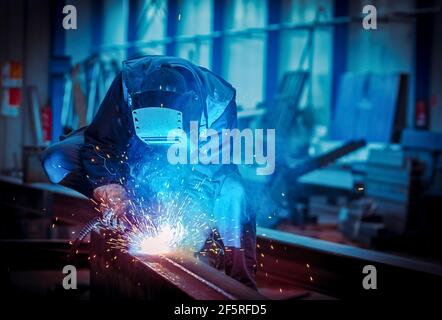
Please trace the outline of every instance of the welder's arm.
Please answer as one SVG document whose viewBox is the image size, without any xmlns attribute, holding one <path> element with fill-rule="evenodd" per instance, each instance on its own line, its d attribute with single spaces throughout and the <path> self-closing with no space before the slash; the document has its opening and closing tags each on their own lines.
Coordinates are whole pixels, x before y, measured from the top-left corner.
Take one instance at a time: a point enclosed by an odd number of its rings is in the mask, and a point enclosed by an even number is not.
<svg viewBox="0 0 442 320">
<path fill-rule="evenodd" d="M 123 220 L 125 216 L 130 210 L 130 203 L 128 195 L 124 187 L 118 184 L 109 184 L 96 188 L 93 192 L 93 197 L 99 204 L 99 209 L 103 214 L 103 218 L 106 218 L 110 220 L 115 220 L 110 222 L 118 221 L 118 219 Z"/>
<path fill-rule="evenodd" d="M 109 184 L 118 183 L 123 183 L 128 171 L 126 150 L 130 137 L 130 124 L 127 120 L 127 115 L 128 111 L 123 98 L 122 87 L 122 77 L 120 72 L 114 80 L 101 104 L 98 112 L 84 134 L 84 145 L 80 150 L 80 157 L 88 179 L 94 188 Z"/>
</svg>

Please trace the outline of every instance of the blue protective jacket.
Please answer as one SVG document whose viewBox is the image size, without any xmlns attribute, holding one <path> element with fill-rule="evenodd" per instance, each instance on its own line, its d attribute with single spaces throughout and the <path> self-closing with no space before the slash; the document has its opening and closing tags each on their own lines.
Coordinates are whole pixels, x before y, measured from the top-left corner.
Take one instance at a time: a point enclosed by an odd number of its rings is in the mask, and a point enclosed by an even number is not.
<svg viewBox="0 0 442 320">
<path fill-rule="evenodd" d="M 149 152 L 147 146 L 136 137 L 132 119 L 130 105 L 131 94 L 142 90 L 143 77 L 148 77 L 152 71 L 164 64 L 185 68 L 192 74 L 198 89 L 199 102 L 191 112 L 188 118 L 195 121 L 199 121 L 200 126 L 214 129 L 220 133 L 222 129 L 231 129 L 237 127 L 237 112 L 235 100 L 235 89 L 227 82 L 207 69 L 195 65 L 186 60 L 174 57 L 160 56 L 144 56 L 123 62 L 122 72 L 115 78 L 100 106 L 99 110 L 90 125 L 84 130 L 84 144 L 80 150 L 80 160 L 93 188 L 110 183 L 124 183 L 124 179 L 128 179 L 131 163 L 138 161 L 130 150 L 136 149 L 141 150 L 138 154 Z M 201 172 L 211 175 L 218 171 L 222 165 L 210 165 L 199 168 Z"/>
</svg>

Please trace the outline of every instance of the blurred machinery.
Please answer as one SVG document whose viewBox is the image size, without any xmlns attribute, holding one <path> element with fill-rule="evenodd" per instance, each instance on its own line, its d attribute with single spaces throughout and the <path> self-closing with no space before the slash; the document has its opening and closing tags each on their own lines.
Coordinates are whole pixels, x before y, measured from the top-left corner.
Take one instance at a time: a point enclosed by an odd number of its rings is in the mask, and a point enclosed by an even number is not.
<svg viewBox="0 0 442 320">
<path fill-rule="evenodd" d="M 328 240 L 360 246 L 424 254 L 422 248 L 429 239 L 434 239 L 435 231 L 428 228 L 438 220 L 435 215 L 437 202 L 440 197 L 440 137 L 436 134 L 406 129 L 406 115 L 408 91 L 406 74 L 344 74 L 340 83 L 335 115 L 328 134 L 318 140 L 314 137 L 299 137 L 305 148 L 293 148 L 285 134 L 303 123 L 298 122 L 300 114 L 298 105 L 309 72 L 291 72 L 284 75 L 278 95 L 273 103 L 263 103 L 265 112 L 253 114 L 255 122 L 278 131 L 277 167 L 273 178 L 265 182 L 273 200 L 278 206 L 276 218 L 266 224 L 282 230 Z M 247 119 L 249 115 L 239 114 Z M 256 122 L 258 115 L 262 120 Z"/>
<path fill-rule="evenodd" d="M 422 164 L 412 158 L 408 158 L 403 150 L 391 148 L 370 150 L 364 181 L 366 197 L 358 201 L 354 201 L 341 210 L 340 220 L 343 233 L 351 239 L 369 245 L 373 245 L 383 237 L 390 235 L 403 235 L 409 230 L 417 227 L 415 222 L 420 195 L 422 191 L 421 186 Z"/>
</svg>

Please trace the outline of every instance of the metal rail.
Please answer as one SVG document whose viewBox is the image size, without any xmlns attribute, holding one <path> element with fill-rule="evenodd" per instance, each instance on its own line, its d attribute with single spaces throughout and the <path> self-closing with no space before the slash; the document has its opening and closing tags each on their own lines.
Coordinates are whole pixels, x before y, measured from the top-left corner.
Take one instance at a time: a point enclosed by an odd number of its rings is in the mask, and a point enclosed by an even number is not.
<svg viewBox="0 0 442 320">
<path fill-rule="evenodd" d="M 269 229 L 258 228 L 258 285 L 277 286 L 281 283 L 285 284 L 284 290 L 289 289 L 297 292 L 293 295 L 281 295 L 281 298 L 306 297 L 305 292 L 318 292 L 328 296 L 340 298 L 363 298 L 401 296 L 414 293 L 428 292 L 442 288 L 442 265 L 319 240 Z M 105 239 L 93 234 L 90 257 L 92 270 L 91 274 L 92 298 L 98 299 L 106 297 L 129 299 L 165 298 L 194 299 L 263 299 L 263 296 L 251 290 L 220 272 L 190 257 L 176 256 L 133 256 L 126 253 L 116 252 L 106 247 Z M 14 200 L 20 200 L 20 211 L 44 205 L 48 214 L 56 215 L 60 221 L 71 223 L 84 224 L 94 215 L 89 201 L 83 197 L 63 191 L 59 192 L 52 186 L 21 184 L 0 178 L 0 188 L 2 192 L 2 208 L 6 203 L 9 211 L 14 208 Z M 59 249 L 67 244 L 48 241 L 47 244 L 25 240 L 2 242 L 0 247 L 9 252 L 9 256 L 16 256 L 29 262 L 30 257 L 29 252 L 37 252 L 34 257 L 40 255 L 39 250 L 61 254 L 64 258 L 68 248 Z M 377 270 L 379 286 L 378 290 L 364 290 L 362 286 L 363 275 L 362 270 L 365 265 L 374 265 Z M 59 257 L 48 260 L 60 264 Z M 35 258 L 35 264 L 43 259 Z M 277 294 L 270 298 L 278 298 Z"/>
<path fill-rule="evenodd" d="M 95 232 L 92 237 L 91 282 L 91 299 L 133 299 L 137 300 L 154 299 L 175 299 L 220 300 L 263 300 L 265 297 L 226 275 L 212 268 L 204 263 L 186 255 L 175 254 L 170 256 L 162 255 L 133 255 L 109 248 L 105 238 Z"/>
<path fill-rule="evenodd" d="M 258 260 L 262 270 L 269 270 L 274 278 L 281 278 L 308 289 L 323 293 L 337 298 L 358 299 L 372 298 L 411 297 L 410 295 L 426 292 L 438 292 L 442 286 L 442 265 L 375 251 L 330 242 L 263 228 L 258 228 Z M 364 277 L 363 268 L 368 265 L 375 266 L 378 280 L 378 290 L 364 290 L 362 283 Z M 278 266 L 269 269 L 269 266 Z"/>
</svg>

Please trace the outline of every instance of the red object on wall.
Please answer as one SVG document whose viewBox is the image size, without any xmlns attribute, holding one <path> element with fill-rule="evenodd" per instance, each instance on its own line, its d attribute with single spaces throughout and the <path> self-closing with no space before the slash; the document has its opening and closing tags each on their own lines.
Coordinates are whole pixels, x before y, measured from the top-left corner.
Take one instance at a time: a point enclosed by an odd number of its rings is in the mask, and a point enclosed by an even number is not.
<svg viewBox="0 0 442 320">
<path fill-rule="evenodd" d="M 41 118 L 43 134 L 43 138 L 44 142 L 51 141 L 52 137 L 52 114 L 50 106 L 47 105 L 42 108 L 41 109 Z"/>
<path fill-rule="evenodd" d="M 0 91 L 0 114 L 4 116 L 13 117 L 18 117 L 22 99 L 22 76 L 23 72 L 21 63 L 14 61 L 10 61 L 5 63 L 1 66 Z"/>
<path fill-rule="evenodd" d="M 9 88 L 9 104 L 11 107 L 15 107 L 17 108 L 20 106 L 21 102 L 22 95 L 21 94 L 21 88 Z"/>
</svg>

